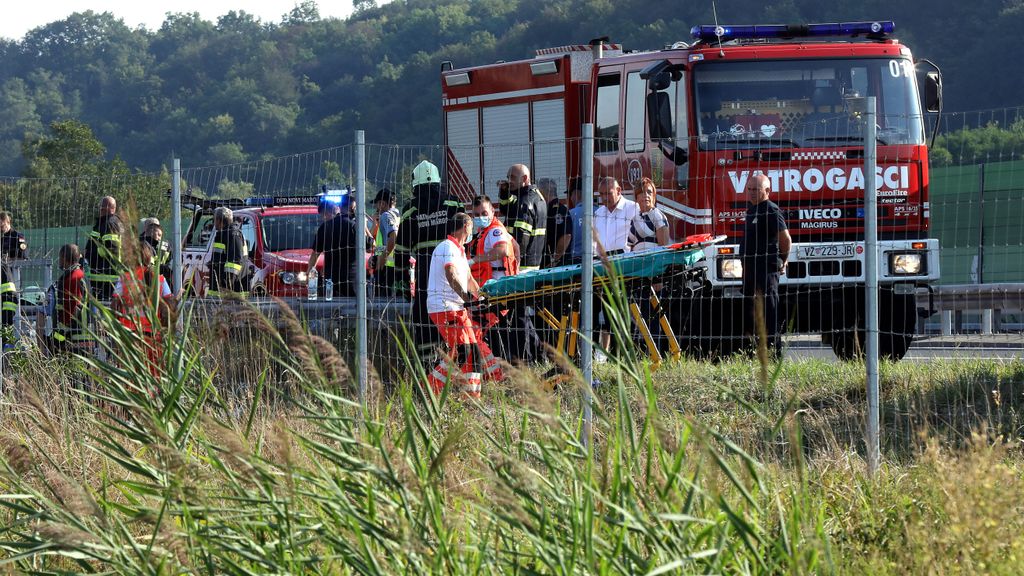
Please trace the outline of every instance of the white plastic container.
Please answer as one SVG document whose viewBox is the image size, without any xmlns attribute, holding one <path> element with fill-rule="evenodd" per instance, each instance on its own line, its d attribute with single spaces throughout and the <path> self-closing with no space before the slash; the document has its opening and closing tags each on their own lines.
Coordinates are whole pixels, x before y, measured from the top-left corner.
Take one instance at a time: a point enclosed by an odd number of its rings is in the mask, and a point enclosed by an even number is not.
<svg viewBox="0 0 1024 576">
<path fill-rule="evenodd" d="M 313 301 L 317 300 L 318 280 L 318 275 L 315 271 L 309 276 L 308 283 L 308 295 L 307 293 L 308 300 Z"/>
</svg>

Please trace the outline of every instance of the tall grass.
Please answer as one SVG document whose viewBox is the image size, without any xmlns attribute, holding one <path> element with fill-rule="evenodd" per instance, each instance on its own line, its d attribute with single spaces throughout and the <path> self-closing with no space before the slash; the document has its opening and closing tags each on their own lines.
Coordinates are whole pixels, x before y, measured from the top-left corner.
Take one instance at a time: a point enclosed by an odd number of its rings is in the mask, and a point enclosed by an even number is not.
<svg viewBox="0 0 1024 576">
<path fill-rule="evenodd" d="M 411 573 L 584 573 L 613 574 L 722 573 L 1011 572 L 1022 546 L 1020 427 L 1021 365 L 943 365 L 927 373 L 889 364 L 883 368 L 888 433 L 903 428 L 902 414 L 927 406 L 933 415 L 906 428 L 919 434 L 899 450 L 887 450 L 889 462 L 875 479 L 866 478 L 854 438 L 859 377 L 856 367 L 806 363 L 779 367 L 738 361 L 712 366 L 691 362 L 668 363 L 653 375 L 647 364 L 625 358 L 602 369 L 592 444 L 580 442 L 579 378 L 552 396 L 528 370 L 486 390 L 484 405 L 448 397 L 433 398 L 413 380 L 358 407 L 347 363 L 331 342 L 311 334 L 290 314 L 274 325 L 253 310 L 243 310 L 206 337 L 186 331 L 169 338 L 158 371 L 149 370 L 141 339 L 106 315 L 100 321 L 108 341 L 108 359 L 25 360 L 3 412 L 0 537 L 4 566 L 31 573 L 103 572 L 124 574 Z M 233 324 L 255 327 L 265 359 L 257 373 L 231 373 Z M 996 383 L 1000 404 L 966 415 L 981 393 Z M 227 394 L 223 382 L 244 383 L 248 390 Z M 761 369 L 774 376 L 770 387 L 757 377 Z"/>
</svg>

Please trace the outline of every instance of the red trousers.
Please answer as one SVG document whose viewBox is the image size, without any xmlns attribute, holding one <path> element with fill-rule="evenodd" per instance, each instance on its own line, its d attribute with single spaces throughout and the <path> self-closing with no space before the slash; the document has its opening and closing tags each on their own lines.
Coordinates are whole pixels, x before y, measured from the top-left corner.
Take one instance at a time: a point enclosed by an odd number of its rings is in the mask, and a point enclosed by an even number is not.
<svg viewBox="0 0 1024 576">
<path fill-rule="evenodd" d="M 474 323 L 466 310 L 430 313 L 430 317 L 438 329 L 441 337 L 447 346 L 451 357 L 459 359 L 462 382 L 461 391 L 471 397 L 479 398 L 482 379 L 497 380 L 504 378 L 500 366 L 492 351 L 483 338 L 481 328 L 478 324 Z M 439 394 L 449 379 L 448 361 L 442 359 L 428 377 L 428 383 L 435 394 Z M 474 356 L 478 359 L 474 363 Z"/>
</svg>

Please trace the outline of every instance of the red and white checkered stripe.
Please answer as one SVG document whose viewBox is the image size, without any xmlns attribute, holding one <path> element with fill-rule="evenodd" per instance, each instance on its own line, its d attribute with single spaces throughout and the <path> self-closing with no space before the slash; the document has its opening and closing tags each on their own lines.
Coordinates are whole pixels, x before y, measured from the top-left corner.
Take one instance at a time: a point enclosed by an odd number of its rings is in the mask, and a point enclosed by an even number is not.
<svg viewBox="0 0 1024 576">
<path fill-rule="evenodd" d="M 841 160 L 846 158 L 846 152 L 841 150 L 839 151 L 815 151 L 793 152 L 791 156 L 791 160 Z"/>
<path fill-rule="evenodd" d="M 590 52 L 593 48 L 588 45 L 566 45 L 562 46 L 543 48 L 535 50 L 537 56 L 560 54 L 568 52 Z M 607 43 L 603 45 L 606 51 L 611 50 L 621 50 L 622 46 L 619 44 Z"/>
</svg>

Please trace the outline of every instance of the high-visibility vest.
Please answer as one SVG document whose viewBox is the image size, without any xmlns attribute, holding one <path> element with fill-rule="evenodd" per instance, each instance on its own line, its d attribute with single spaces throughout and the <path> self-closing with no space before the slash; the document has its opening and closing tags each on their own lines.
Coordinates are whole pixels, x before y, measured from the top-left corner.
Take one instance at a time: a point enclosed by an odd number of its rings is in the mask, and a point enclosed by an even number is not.
<svg viewBox="0 0 1024 576">
<path fill-rule="evenodd" d="M 122 278 L 122 294 L 115 296 L 121 299 L 125 311 L 120 322 L 127 328 L 133 330 L 140 329 L 145 334 L 152 334 L 153 330 L 150 314 L 158 314 L 158 310 L 155 306 L 151 311 L 144 303 L 135 302 L 136 296 L 149 297 L 148 289 L 145 285 L 145 275 L 148 269 L 139 265 L 133 273 L 126 273 Z M 165 281 L 162 275 L 154 274 L 156 283 L 157 298 L 156 302 L 159 302 L 161 286 Z"/>
<path fill-rule="evenodd" d="M 519 270 L 519 265 L 514 256 L 510 257 L 506 255 L 500 261 L 482 262 L 475 262 L 471 267 L 471 274 L 480 286 L 494 277 L 493 271 L 497 268 L 503 270 L 507 276 L 516 275 Z M 507 233 L 506 228 L 494 217 L 491 223 L 478 234 L 474 252 L 474 256 L 483 256 L 486 252 L 485 245 L 487 236 L 495 229 L 499 229 Z M 507 242 L 511 242 L 513 238 L 509 237 Z"/>
<path fill-rule="evenodd" d="M 377 222 L 375 234 L 375 245 L 377 249 L 376 252 L 378 255 L 382 253 L 386 247 L 387 243 L 387 239 L 382 237 L 381 229 L 379 221 Z M 386 267 L 395 267 L 395 259 L 394 254 L 397 250 L 397 246 L 388 256 L 386 262 Z"/>
<path fill-rule="evenodd" d="M 88 235 L 91 248 L 88 252 L 94 251 L 95 258 L 87 256 L 89 260 L 89 269 L 86 273 L 86 277 L 90 282 L 99 283 L 105 282 L 112 284 L 118 281 L 118 268 L 124 269 L 121 264 L 121 223 L 115 214 L 100 219 Z"/>
<path fill-rule="evenodd" d="M 0 301 L 2 301 L 2 308 L 3 312 L 17 312 L 17 301 L 16 286 L 13 281 L 8 281 L 0 284 Z"/>
</svg>

